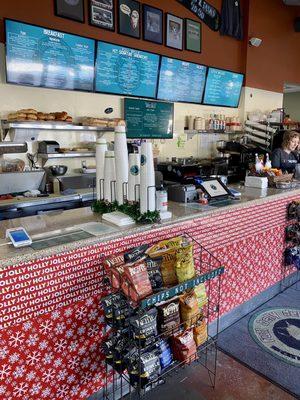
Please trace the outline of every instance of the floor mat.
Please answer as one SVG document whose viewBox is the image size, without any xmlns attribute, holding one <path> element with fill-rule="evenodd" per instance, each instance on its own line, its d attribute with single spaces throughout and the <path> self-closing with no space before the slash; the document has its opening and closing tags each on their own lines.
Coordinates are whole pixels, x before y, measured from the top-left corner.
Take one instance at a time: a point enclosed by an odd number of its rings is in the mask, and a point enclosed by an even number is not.
<svg viewBox="0 0 300 400">
<path fill-rule="evenodd" d="M 218 347 L 255 371 L 263 375 L 268 379 L 286 390 L 300 399 L 300 291 L 291 287 L 278 295 L 225 330 L 219 335 L 218 342 Z"/>
</svg>

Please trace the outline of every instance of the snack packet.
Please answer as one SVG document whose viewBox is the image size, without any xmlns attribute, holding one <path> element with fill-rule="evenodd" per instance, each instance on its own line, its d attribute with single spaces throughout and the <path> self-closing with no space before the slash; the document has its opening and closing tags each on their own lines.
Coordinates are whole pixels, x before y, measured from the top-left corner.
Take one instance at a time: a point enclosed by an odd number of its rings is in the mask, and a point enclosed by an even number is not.
<svg viewBox="0 0 300 400">
<path fill-rule="evenodd" d="M 193 336 L 197 347 L 198 347 L 207 341 L 208 336 L 207 331 L 207 325 L 204 319 L 204 318 L 198 320 L 193 329 Z"/>
<path fill-rule="evenodd" d="M 112 325 L 113 319 L 113 306 L 114 304 L 118 304 L 121 300 L 121 299 L 125 299 L 124 295 L 120 293 L 113 293 L 101 299 L 101 303 L 103 308 L 106 322 L 110 325 Z"/>
<path fill-rule="evenodd" d="M 159 332 L 165 336 L 172 334 L 177 331 L 177 330 L 180 325 L 180 321 L 179 302 L 178 298 L 173 298 L 173 299 L 163 303 L 161 303 L 156 306 L 158 314 L 158 326 Z"/>
<path fill-rule="evenodd" d="M 173 336 L 172 340 L 172 344 L 173 354 L 174 358 L 180 362 L 189 363 L 197 359 L 197 351 L 196 344 L 193 337 L 193 330 L 189 329 L 177 335 Z"/>
<path fill-rule="evenodd" d="M 161 271 L 162 257 L 153 258 L 147 257 L 146 262 L 147 270 L 151 285 L 153 290 L 157 290 L 163 287 L 163 282 L 162 275 Z"/>
<path fill-rule="evenodd" d="M 145 253 L 149 246 L 148 244 L 142 244 L 144 245 L 139 246 L 129 250 L 130 251 L 125 252 L 124 257 L 126 263 L 134 263 L 144 258 L 145 257 Z"/>
<path fill-rule="evenodd" d="M 208 301 L 206 291 L 205 284 L 203 283 L 196 286 L 195 286 L 194 290 L 196 294 L 198 301 L 198 305 L 200 309 L 206 305 Z"/>
<path fill-rule="evenodd" d="M 177 277 L 175 271 L 176 257 L 176 253 L 177 249 L 173 248 L 171 248 L 163 251 L 159 253 L 161 258 L 162 258 L 161 267 L 161 273 L 163 281 L 164 286 L 172 286 L 177 284 Z"/>
<path fill-rule="evenodd" d="M 173 358 L 170 346 L 167 340 L 160 340 L 157 344 L 158 351 L 159 353 L 159 357 L 160 363 L 162 370 L 168 367 L 172 364 L 173 360 Z"/>
<path fill-rule="evenodd" d="M 124 272 L 122 276 L 122 289 L 126 296 L 130 298 L 135 302 L 139 301 L 151 294 L 152 294 L 152 289 L 148 274 L 147 269 L 145 262 L 141 262 L 133 265 L 124 265 Z"/>
<path fill-rule="evenodd" d="M 168 249 L 174 248 L 176 249 L 180 247 L 183 241 L 183 237 L 181 236 L 177 236 L 179 237 L 170 238 L 172 239 L 163 240 L 155 244 L 149 248 L 146 252 L 150 257 L 154 256 L 155 258 L 155 254 Z"/>
<path fill-rule="evenodd" d="M 137 344 L 139 344 L 143 347 L 147 346 L 155 341 L 155 337 L 157 336 L 157 309 L 153 308 L 141 315 L 136 315 L 130 318 L 129 323 L 132 331 L 133 337 Z"/>
<path fill-rule="evenodd" d="M 176 253 L 176 275 L 179 283 L 181 283 L 193 278 L 195 275 L 195 270 L 193 254 L 193 244 L 191 243 L 187 245 L 178 249 Z"/>
<path fill-rule="evenodd" d="M 181 296 L 179 301 L 180 305 L 180 311 L 181 319 L 184 324 L 185 328 L 187 328 L 194 324 L 199 318 L 200 314 L 200 311 L 198 303 L 198 299 L 194 290 L 190 290 L 192 291 L 187 292 Z"/>
<path fill-rule="evenodd" d="M 114 255 L 107 257 L 103 264 L 106 273 L 110 281 L 113 288 L 118 289 L 120 288 L 120 278 L 123 272 L 124 258 L 124 254 L 117 254 L 119 255 Z"/>
</svg>

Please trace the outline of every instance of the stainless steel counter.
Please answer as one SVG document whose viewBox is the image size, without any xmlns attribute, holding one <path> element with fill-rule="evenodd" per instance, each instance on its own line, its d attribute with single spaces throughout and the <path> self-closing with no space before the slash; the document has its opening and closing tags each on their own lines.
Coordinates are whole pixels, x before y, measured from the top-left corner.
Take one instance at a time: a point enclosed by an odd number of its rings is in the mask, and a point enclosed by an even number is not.
<svg viewBox="0 0 300 400">
<path fill-rule="evenodd" d="M 34 240 L 38 240 L 43 237 L 59 235 L 78 230 L 82 226 L 94 223 L 101 223 L 101 216 L 93 213 L 89 207 L 58 212 L 56 211 L 34 216 L 3 221 L 0 222 L 0 264 L 2 268 L 9 265 L 40 258 L 88 245 L 107 241 L 137 233 L 144 232 L 161 227 L 168 226 L 209 215 L 216 214 L 230 209 L 265 203 L 265 202 L 290 196 L 300 197 L 300 189 L 284 190 L 274 189 L 270 188 L 265 190 L 244 187 L 239 185 L 231 185 L 242 192 L 241 200 L 235 200 L 232 204 L 221 208 L 208 206 L 201 206 L 200 204 L 186 205 L 179 203 L 170 202 L 169 209 L 173 215 L 171 219 L 155 225 L 134 225 L 122 228 L 111 225 L 105 222 L 105 226 L 112 228 L 109 233 L 96 233 L 95 236 L 76 242 L 71 242 L 63 245 L 52 247 L 42 250 L 34 250 L 30 247 L 15 249 L 11 244 L 7 244 L 5 237 L 6 229 L 14 227 L 22 226 L 27 230 Z M 87 190 L 82 193 L 87 195 Z"/>
</svg>

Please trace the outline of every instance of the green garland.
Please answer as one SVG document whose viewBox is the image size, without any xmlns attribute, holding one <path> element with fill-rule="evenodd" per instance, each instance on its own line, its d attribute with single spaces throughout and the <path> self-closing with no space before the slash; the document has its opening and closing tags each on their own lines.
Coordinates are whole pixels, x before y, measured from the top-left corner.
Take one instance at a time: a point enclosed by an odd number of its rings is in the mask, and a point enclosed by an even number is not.
<svg viewBox="0 0 300 400">
<path fill-rule="evenodd" d="M 102 200 L 97 200 L 93 202 L 91 207 L 93 212 L 102 214 L 107 213 L 114 212 L 112 211 L 118 210 L 131 217 L 135 222 L 143 224 L 154 223 L 160 222 L 160 215 L 158 211 L 149 211 L 145 213 L 141 214 L 139 206 L 139 203 L 133 202 L 134 203 L 127 202 L 121 205 L 119 205 L 116 201 L 112 203 Z"/>
</svg>

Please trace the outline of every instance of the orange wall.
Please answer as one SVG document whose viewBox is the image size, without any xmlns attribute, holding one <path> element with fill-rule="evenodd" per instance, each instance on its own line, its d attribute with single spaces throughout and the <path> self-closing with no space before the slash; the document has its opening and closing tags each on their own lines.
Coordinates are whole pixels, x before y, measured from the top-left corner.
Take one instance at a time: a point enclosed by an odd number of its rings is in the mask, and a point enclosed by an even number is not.
<svg viewBox="0 0 300 400">
<path fill-rule="evenodd" d="M 258 37 L 264 40 L 260 48 L 248 47 L 246 66 L 246 86 L 279 92 L 283 92 L 283 84 L 286 82 L 300 84 L 300 32 L 296 33 L 294 30 L 294 19 L 298 16 L 300 17 L 300 6 L 285 6 L 282 0 L 250 0 L 249 17 L 249 37 Z"/>
<path fill-rule="evenodd" d="M 77 34 L 133 47 L 187 60 L 242 72 L 243 67 L 242 54 L 242 43 L 227 37 L 220 36 L 218 32 L 213 32 L 204 24 L 202 24 L 202 33 L 203 37 L 202 44 L 203 50 L 201 54 L 197 54 L 192 52 L 175 50 L 138 39 L 131 38 L 88 25 L 88 1 L 85 0 L 85 24 L 54 16 L 54 0 L 0 0 L 0 18 L 4 17 L 16 19 L 26 22 L 40 25 Z M 148 0 L 140 1 L 162 9 L 183 18 L 188 17 L 196 20 L 195 16 L 175 0 Z M 221 6 L 221 0 L 210 0 L 211 4 L 220 10 Z M 1 27 L 2 39 L 3 42 L 3 27 Z"/>
</svg>

